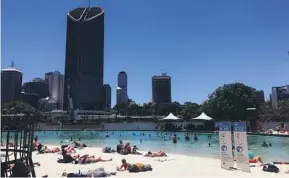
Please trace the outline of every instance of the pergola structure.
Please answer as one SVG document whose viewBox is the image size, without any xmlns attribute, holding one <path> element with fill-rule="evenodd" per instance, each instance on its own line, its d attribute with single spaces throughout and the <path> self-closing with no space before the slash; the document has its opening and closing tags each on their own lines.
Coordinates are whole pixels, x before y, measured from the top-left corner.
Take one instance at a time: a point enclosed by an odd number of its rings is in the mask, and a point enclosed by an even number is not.
<svg viewBox="0 0 289 178">
<path fill-rule="evenodd" d="M 29 116 L 22 114 L 17 114 L 13 115 L 2 115 L 1 118 L 1 177 L 10 177 L 8 176 L 15 177 L 36 177 L 33 165 L 32 157 L 33 145 L 34 132 L 35 122 L 35 116 Z"/>
</svg>

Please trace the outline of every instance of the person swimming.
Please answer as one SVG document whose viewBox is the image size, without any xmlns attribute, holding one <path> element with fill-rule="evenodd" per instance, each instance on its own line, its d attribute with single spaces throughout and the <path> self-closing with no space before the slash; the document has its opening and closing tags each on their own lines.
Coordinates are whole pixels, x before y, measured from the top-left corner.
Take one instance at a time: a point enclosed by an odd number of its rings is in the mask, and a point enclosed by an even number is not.
<svg viewBox="0 0 289 178">
<path fill-rule="evenodd" d="M 189 133 L 186 133 L 185 138 L 186 141 L 189 141 L 190 139 L 189 135 L 187 134 Z"/>
<path fill-rule="evenodd" d="M 268 147 L 269 145 L 264 141 L 262 145 L 260 146 L 264 147 Z"/>
<path fill-rule="evenodd" d="M 211 147 L 211 145 L 212 144 L 208 143 L 208 147 Z"/>
</svg>

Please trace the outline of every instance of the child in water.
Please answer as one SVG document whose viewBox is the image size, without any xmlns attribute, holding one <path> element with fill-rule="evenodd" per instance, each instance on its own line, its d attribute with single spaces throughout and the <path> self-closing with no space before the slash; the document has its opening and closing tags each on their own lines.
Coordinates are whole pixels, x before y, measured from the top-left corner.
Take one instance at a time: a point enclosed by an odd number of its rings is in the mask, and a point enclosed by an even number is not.
<svg viewBox="0 0 289 178">
<path fill-rule="evenodd" d="M 172 138 L 173 142 L 173 143 L 177 143 L 177 137 L 175 133 Z"/>
</svg>

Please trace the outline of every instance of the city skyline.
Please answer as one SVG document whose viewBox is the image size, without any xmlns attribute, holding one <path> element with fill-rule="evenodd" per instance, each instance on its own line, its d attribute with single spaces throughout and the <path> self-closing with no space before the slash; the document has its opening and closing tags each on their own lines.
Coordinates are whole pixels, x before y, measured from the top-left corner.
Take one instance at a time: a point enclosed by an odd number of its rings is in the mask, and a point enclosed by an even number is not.
<svg viewBox="0 0 289 178">
<path fill-rule="evenodd" d="M 246 5 L 240 1 L 221 5 L 216 4 L 213 9 L 206 3 L 184 1 L 174 6 L 170 3 L 159 1 L 152 4 L 148 3 L 137 3 L 131 1 L 111 4 L 105 2 L 97 4 L 111 14 L 106 18 L 105 35 L 107 40 L 105 44 L 105 66 L 104 83 L 109 83 L 114 90 L 117 84 L 115 77 L 118 72 L 123 70 L 129 73 L 130 81 L 128 85 L 130 97 L 138 103 L 147 102 L 151 97 L 151 77 L 155 74 L 166 72 L 173 78 L 172 89 L 172 100 L 181 102 L 190 101 L 200 103 L 218 87 L 226 83 L 242 82 L 259 90 L 264 90 L 267 98 L 272 86 L 280 86 L 285 85 L 287 80 L 288 63 L 289 29 L 288 24 L 284 23 L 284 14 L 289 14 L 285 9 L 289 3 L 285 1 L 279 1 L 274 7 L 272 2 L 267 2 L 260 5 L 257 0 Z M 58 70 L 63 73 L 65 48 L 62 41 L 65 37 L 65 16 L 72 8 L 80 6 L 79 2 L 66 1 L 59 3 L 55 1 L 43 1 L 45 8 L 37 8 L 41 5 L 36 1 L 25 3 L 20 1 L 16 4 L 10 1 L 4 0 L 2 3 L 3 7 L 2 16 L 2 65 L 4 69 L 13 59 L 24 74 L 24 82 L 31 81 L 34 77 L 42 76 L 45 72 Z M 28 8 L 36 9 L 36 13 L 44 11 L 43 17 L 46 18 L 45 23 L 34 18 L 33 13 L 26 13 Z M 153 9 L 149 16 L 157 18 L 152 21 L 143 14 L 138 13 L 149 6 Z M 177 8 L 184 10 L 173 17 L 163 9 L 169 11 Z M 30 21 L 20 22 L 22 18 L 31 19 L 34 25 L 29 25 Z M 14 11 L 24 14 L 21 18 L 15 16 Z M 177 20 L 172 28 L 168 20 Z M 21 32 L 17 31 L 16 25 L 24 27 Z M 49 14 L 48 10 L 55 7 L 55 13 Z M 238 19 L 238 23 L 229 23 L 234 19 Z M 112 100 L 114 105 L 115 97 L 112 93 Z M 22 44 L 29 39 L 30 44 Z M 31 70 L 33 66 L 39 66 L 35 69 Z M 167 8 L 159 9 L 162 5 Z M 191 6 L 194 10 L 188 10 Z M 202 12 L 198 9 L 206 9 Z M 168 14 L 166 17 L 160 14 Z M 206 17 L 201 14 L 208 14 Z M 94 6 L 93 1 L 90 6 Z M 42 25 L 34 26 L 38 23 Z M 227 16 L 230 12 L 231 16 Z M 195 16 L 199 18 L 191 18 Z"/>
</svg>

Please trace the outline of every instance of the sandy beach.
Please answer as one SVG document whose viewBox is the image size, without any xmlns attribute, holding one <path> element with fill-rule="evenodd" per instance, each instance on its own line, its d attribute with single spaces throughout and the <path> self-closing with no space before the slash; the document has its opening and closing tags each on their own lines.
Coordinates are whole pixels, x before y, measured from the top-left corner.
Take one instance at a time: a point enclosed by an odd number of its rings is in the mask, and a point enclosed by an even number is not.
<svg viewBox="0 0 289 178">
<path fill-rule="evenodd" d="M 63 172 L 71 173 L 73 172 L 93 170 L 93 169 L 103 167 L 106 172 L 116 172 L 116 167 L 121 165 L 121 159 L 125 158 L 130 163 L 137 163 L 150 164 L 154 170 L 152 171 L 137 173 L 130 173 L 127 171 L 117 173 L 114 177 L 136 177 L 134 176 L 143 177 L 191 177 L 208 177 L 212 176 L 217 177 L 241 176 L 264 177 L 289 177 L 289 174 L 284 172 L 289 171 L 289 165 L 278 165 L 280 172 L 278 173 L 270 173 L 262 171 L 262 167 L 259 166 L 251 168 L 251 173 L 246 173 L 239 170 L 228 171 L 220 168 L 220 160 L 216 159 L 192 157 L 190 156 L 170 154 L 166 157 L 160 158 L 152 158 L 144 157 L 141 155 L 122 155 L 115 153 L 114 154 L 102 153 L 102 148 L 96 148 L 88 147 L 76 152 L 82 155 L 85 154 L 95 155 L 96 157 L 100 156 L 104 159 L 112 158 L 114 160 L 110 162 L 102 162 L 83 165 L 82 164 L 62 163 L 57 163 L 57 159 L 63 157 L 59 154 L 55 153 L 41 154 L 33 153 L 33 161 L 41 163 L 41 166 L 35 168 L 37 177 L 41 177 L 47 175 L 50 177 L 61 177 Z M 53 148 L 53 145 L 49 145 L 48 148 Z M 158 150 L 150 150 L 153 151 L 160 151 Z"/>
</svg>

